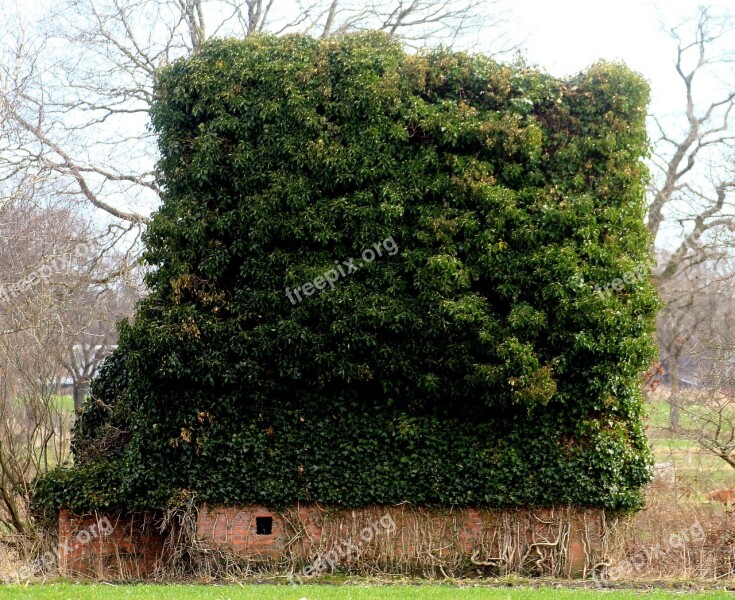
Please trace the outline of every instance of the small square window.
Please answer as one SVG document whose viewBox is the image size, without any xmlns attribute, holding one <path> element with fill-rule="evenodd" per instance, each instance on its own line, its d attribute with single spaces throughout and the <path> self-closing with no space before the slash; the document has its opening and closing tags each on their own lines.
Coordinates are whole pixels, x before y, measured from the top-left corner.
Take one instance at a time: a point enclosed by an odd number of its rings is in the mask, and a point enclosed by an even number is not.
<svg viewBox="0 0 735 600">
<path fill-rule="evenodd" d="M 272 517 L 256 517 L 256 535 L 272 535 L 272 524 L 273 520 Z"/>
</svg>

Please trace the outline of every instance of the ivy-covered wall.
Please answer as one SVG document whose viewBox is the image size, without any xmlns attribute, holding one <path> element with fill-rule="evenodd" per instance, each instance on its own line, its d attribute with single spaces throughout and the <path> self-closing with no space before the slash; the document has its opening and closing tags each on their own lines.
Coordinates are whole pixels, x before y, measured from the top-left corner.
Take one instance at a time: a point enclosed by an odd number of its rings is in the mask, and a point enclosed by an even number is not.
<svg viewBox="0 0 735 600">
<path fill-rule="evenodd" d="M 212 41 L 197 56 L 177 62 L 159 75 L 152 123 L 159 136 L 164 201 L 146 233 L 149 296 L 140 303 L 133 321 L 122 325 L 119 348 L 106 363 L 74 432 L 75 464 L 39 480 L 35 500 L 38 511 L 163 507 L 185 489 L 207 503 L 285 505 L 299 500 L 346 506 L 399 503 L 505 507 L 568 504 L 629 510 L 640 507 L 651 464 L 642 422 L 640 376 L 654 356 L 651 333 L 658 300 L 649 280 L 639 281 L 604 294 L 595 289 L 649 262 L 644 217 L 646 83 L 622 65 L 600 63 L 570 80 L 559 80 L 524 66 L 501 65 L 487 58 L 442 50 L 412 56 L 384 35 L 368 33 L 323 40 L 294 36 Z"/>
</svg>

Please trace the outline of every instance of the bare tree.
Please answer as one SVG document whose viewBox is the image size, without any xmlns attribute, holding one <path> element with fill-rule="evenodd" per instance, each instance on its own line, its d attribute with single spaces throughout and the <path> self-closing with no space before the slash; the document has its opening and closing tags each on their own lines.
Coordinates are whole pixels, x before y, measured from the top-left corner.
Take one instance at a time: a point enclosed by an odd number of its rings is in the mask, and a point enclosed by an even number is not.
<svg viewBox="0 0 735 600">
<path fill-rule="evenodd" d="M 59 360 L 72 380 L 74 409 L 79 412 L 88 393 L 90 384 L 104 361 L 116 346 L 118 338 L 116 324 L 133 313 L 135 304 L 142 294 L 135 282 L 137 277 L 116 278 L 114 282 L 101 285 L 97 272 L 102 277 L 116 268 L 107 260 L 96 260 L 92 271 L 83 272 L 83 278 L 74 288 L 65 290 L 64 302 L 60 305 L 59 324 L 64 341 L 60 346 Z M 95 256 L 90 252 L 85 261 L 89 265 Z"/>
<path fill-rule="evenodd" d="M 731 388 L 724 388 L 716 389 L 710 388 L 697 393 L 696 400 L 685 407 L 683 414 L 685 422 L 676 429 L 680 437 L 694 441 L 706 453 L 724 460 L 729 465 L 735 469 L 735 396 Z"/>
<path fill-rule="evenodd" d="M 0 362 L 0 532 L 30 533 L 32 527 L 28 512 L 28 501 L 33 477 L 69 460 L 69 427 L 73 414 L 57 394 L 65 366 L 56 358 L 65 342 L 62 321 L 67 290 L 75 286 L 83 265 L 76 247 L 87 242 L 91 229 L 84 227 L 78 215 L 63 206 L 38 207 L 32 200 L 15 198 L 0 209 Z"/>
<path fill-rule="evenodd" d="M 694 357 L 693 375 L 699 383 L 687 391 L 687 399 L 678 403 L 682 417 L 674 430 L 678 436 L 696 442 L 703 451 L 724 461 L 735 469 L 735 295 L 729 282 L 719 282 L 699 295 L 718 296 L 707 306 L 703 303 L 693 311 L 705 309 L 707 313 L 701 314 L 700 323 L 689 345 L 689 351 Z"/>
<path fill-rule="evenodd" d="M 128 260 L 116 253 L 117 239 L 115 232 L 100 231 L 83 211 L 74 208 L 67 198 L 59 195 L 52 204 L 48 199 L 54 188 L 38 179 L 29 189 L 23 186 L 27 179 L 21 176 L 9 187 L 13 193 L 0 208 L 0 534 L 19 533 L 26 535 L 34 530 L 27 508 L 34 477 L 70 460 L 69 430 L 75 413 L 60 392 L 62 384 L 70 372 L 76 381 L 93 374 L 103 356 L 111 350 L 115 340 L 115 321 L 131 313 L 136 296 L 134 287 L 122 288 L 127 276 L 122 267 Z M 80 356 L 79 348 L 86 352 L 92 347 L 91 356 Z M 119 273 L 110 283 L 110 273 Z M 127 277 L 134 282 L 138 277 Z"/>
<path fill-rule="evenodd" d="M 668 384 L 666 399 L 670 406 L 669 427 L 676 432 L 680 425 L 679 417 L 684 409 L 706 389 L 715 389 L 729 368 L 735 346 L 727 347 L 727 341 L 735 341 L 735 337 L 719 335 L 719 330 L 735 324 L 732 320 L 732 308 L 735 297 L 732 278 L 722 276 L 716 266 L 707 262 L 691 266 L 668 279 L 659 282 L 659 291 L 666 305 L 658 317 L 657 338 L 661 352 L 661 362 L 665 372 L 664 382 Z"/>
<path fill-rule="evenodd" d="M 686 123 L 679 135 L 670 131 L 675 125 L 666 126 L 656 117 L 652 116 L 658 135 L 654 142 L 653 162 L 656 168 L 647 226 L 653 240 L 658 238 L 665 219 L 676 219 L 683 228 L 683 238 L 676 252 L 668 256 L 660 277 L 667 278 L 694 260 L 701 260 L 701 254 L 696 254 L 709 240 L 711 248 L 719 249 L 717 233 L 733 231 L 732 198 L 728 196 L 735 187 L 735 174 L 732 167 L 732 151 L 735 146 L 735 132 L 732 127 L 733 107 L 735 103 L 735 53 L 730 45 L 735 39 L 735 26 L 729 17 L 713 18 L 708 7 L 699 7 L 694 31 L 684 33 L 689 22 L 670 31 L 676 43 L 675 69 L 683 85 L 683 104 Z M 721 82 L 719 96 L 712 101 L 705 79 L 714 77 Z M 704 88 L 700 98 L 697 94 L 699 82 Z"/>
<path fill-rule="evenodd" d="M 660 317 L 658 335 L 670 382 L 670 427 L 678 428 L 680 409 L 678 402 L 683 358 L 691 354 L 687 346 L 696 336 L 703 312 L 699 306 L 722 298 L 706 292 L 715 279 L 727 279 L 732 276 L 735 223 L 735 169 L 733 163 L 735 136 L 732 119 L 735 102 L 735 53 L 732 49 L 735 38 L 735 25 L 729 15 L 715 15 L 712 9 L 700 6 L 695 17 L 670 30 L 675 46 L 674 67 L 681 83 L 681 115 L 665 122 L 655 115 L 651 117 L 654 132 L 652 161 L 653 171 L 647 225 L 653 244 L 674 236 L 679 240 L 673 253 L 658 251 L 658 268 L 655 275 L 666 306 Z"/>
</svg>

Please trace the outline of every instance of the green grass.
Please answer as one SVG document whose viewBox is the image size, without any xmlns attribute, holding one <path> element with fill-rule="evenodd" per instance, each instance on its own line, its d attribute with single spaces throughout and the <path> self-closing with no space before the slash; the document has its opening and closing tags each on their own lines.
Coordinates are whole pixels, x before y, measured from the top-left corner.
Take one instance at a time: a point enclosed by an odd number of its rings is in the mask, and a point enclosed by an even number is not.
<svg viewBox="0 0 735 600">
<path fill-rule="evenodd" d="M 716 591 L 683 593 L 658 590 L 646 591 L 627 590 L 559 589 L 548 587 L 537 588 L 467 587 L 463 588 L 440 585 L 396 586 L 371 586 L 355 584 L 340 586 L 323 585 L 285 586 L 261 585 L 233 586 L 155 585 L 118 586 L 112 585 L 55 584 L 51 585 L 11 586 L 0 587 L 0 598 L 28 598 L 32 600 L 81 600 L 103 598 L 107 600 L 150 599 L 177 600 L 407 600 L 533 600 L 538 598 L 553 600 L 583 600 L 597 598 L 605 598 L 609 600 L 645 599 L 660 600 L 679 598 L 706 599 L 723 599 L 732 597 L 732 592 Z"/>
<path fill-rule="evenodd" d="M 653 395 L 645 404 L 645 408 L 648 421 L 648 425 L 649 429 L 665 429 L 669 427 L 670 415 L 670 405 L 666 399 L 665 393 L 658 393 Z M 682 409 L 680 414 L 679 421 L 680 425 L 686 428 L 697 429 L 697 423 L 694 419 L 695 415 L 702 412 L 702 410 L 697 403 L 696 397 L 690 394 L 689 400 Z M 731 406 L 725 413 L 732 417 L 735 412 L 735 406 Z"/>
<path fill-rule="evenodd" d="M 672 462 L 676 469 L 677 476 L 682 483 L 689 485 L 695 490 L 705 492 L 716 487 L 732 487 L 735 483 L 735 470 L 719 458 L 711 455 L 702 450 L 694 441 L 672 438 L 655 438 L 650 440 L 655 460 L 658 463 Z"/>
<path fill-rule="evenodd" d="M 697 444 L 690 440 L 677 438 L 668 438 L 663 437 L 651 439 L 651 442 L 654 450 L 680 450 L 684 452 L 699 450 Z"/>
<path fill-rule="evenodd" d="M 649 428 L 664 428 L 668 427 L 669 421 L 669 416 L 670 408 L 669 404 L 664 401 L 648 401 L 645 405 Z"/>
<path fill-rule="evenodd" d="M 52 394 L 49 396 L 42 396 L 35 398 L 35 402 L 48 402 L 50 407 L 67 414 L 72 415 L 74 414 L 74 405 L 73 396 L 69 395 L 58 395 Z M 21 408 L 28 403 L 28 399 L 21 396 L 14 397 L 13 403 L 16 408 Z"/>
</svg>

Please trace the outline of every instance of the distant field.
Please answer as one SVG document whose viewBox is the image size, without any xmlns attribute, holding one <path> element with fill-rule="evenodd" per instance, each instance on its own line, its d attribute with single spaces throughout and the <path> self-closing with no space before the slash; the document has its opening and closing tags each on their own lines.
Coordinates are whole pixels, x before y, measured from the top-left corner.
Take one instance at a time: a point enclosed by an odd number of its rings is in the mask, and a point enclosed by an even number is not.
<svg viewBox="0 0 735 600">
<path fill-rule="evenodd" d="M 64 395 L 62 396 L 56 396 L 56 402 L 58 408 L 62 409 L 71 414 L 74 412 L 74 403 L 72 395 Z"/>
<path fill-rule="evenodd" d="M 669 406 L 663 399 L 665 392 L 652 394 L 653 401 L 646 402 L 646 410 L 648 417 L 648 432 L 656 463 L 671 463 L 675 469 L 677 482 L 690 486 L 694 492 L 699 492 L 700 496 L 694 499 L 701 499 L 704 492 L 719 487 L 735 487 L 735 471 L 721 459 L 706 453 L 694 441 L 673 437 L 668 429 L 669 417 Z M 684 414 L 681 419 L 683 425 L 687 425 L 688 416 Z"/>
<path fill-rule="evenodd" d="M 597 598 L 616 600 L 649 599 L 654 600 L 685 599 L 719 599 L 732 598 L 732 592 L 722 591 L 692 592 L 587 590 L 557 589 L 548 587 L 538 588 L 500 588 L 478 587 L 461 588 L 442 585 L 396 586 L 380 586 L 352 585 L 338 586 L 316 585 L 295 587 L 263 585 L 229 586 L 140 585 L 132 586 L 55 584 L 51 585 L 13 586 L 0 587 L 0 598 L 28 598 L 32 600 L 87 600 L 103 598 L 107 600 L 159 600 L 351 600 L 533 600 L 537 599 L 560 600 L 583 600 Z"/>
</svg>

